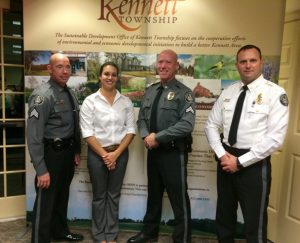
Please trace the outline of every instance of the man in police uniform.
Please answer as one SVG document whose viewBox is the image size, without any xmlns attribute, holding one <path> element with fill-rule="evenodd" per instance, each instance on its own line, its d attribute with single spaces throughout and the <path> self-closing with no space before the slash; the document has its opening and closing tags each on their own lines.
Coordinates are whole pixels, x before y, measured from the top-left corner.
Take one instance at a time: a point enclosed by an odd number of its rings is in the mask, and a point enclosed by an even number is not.
<svg viewBox="0 0 300 243">
<path fill-rule="evenodd" d="M 217 178 L 217 188 L 218 194 L 216 218 L 218 239 L 222 243 L 233 243 L 235 234 L 238 202 L 239 202 L 244 218 L 247 243 L 267 243 L 267 209 L 271 184 L 271 172 L 270 155 L 279 148 L 283 143 L 288 124 L 288 101 L 287 96 L 283 88 L 265 79 L 262 75 L 262 69 L 263 63 L 260 49 L 253 45 L 246 45 L 237 52 L 236 65 L 242 81 L 235 82 L 223 91 L 214 106 L 209 116 L 205 129 L 208 140 L 218 159 Z M 240 118 L 235 120 L 237 107 L 241 107 Z M 243 103 L 239 102 L 243 92 L 245 97 Z M 223 140 L 220 139 L 219 130 L 223 130 Z"/>
<path fill-rule="evenodd" d="M 50 75 L 50 80 L 34 90 L 28 101 L 29 105 L 28 117 L 27 136 L 28 147 L 33 165 L 36 171 L 35 188 L 36 186 L 36 198 L 33 211 L 32 228 L 32 243 L 46 243 L 50 242 L 52 238 L 56 240 L 75 241 L 83 241 L 83 236 L 79 234 L 70 233 L 67 223 L 67 213 L 69 194 L 69 187 L 74 174 L 74 166 L 78 166 L 80 162 L 80 140 L 78 126 L 78 115 L 79 107 L 74 92 L 66 86 L 71 74 L 71 67 L 68 57 L 60 53 L 56 53 L 51 56 L 49 64 L 47 68 Z"/>
<path fill-rule="evenodd" d="M 189 197 L 187 191 L 187 168 L 188 154 L 191 144 L 191 132 L 193 131 L 195 120 L 195 109 L 194 98 L 190 89 L 174 78 L 179 65 L 177 59 L 177 54 L 171 50 L 165 50 L 160 53 L 157 62 L 157 71 L 160 77 L 160 82 L 152 85 L 147 89 L 141 107 L 137 123 L 140 134 L 148 151 L 147 165 L 148 183 L 148 190 L 147 211 L 144 218 L 144 226 L 141 232 L 128 240 L 128 243 L 138 243 L 158 240 L 158 235 L 162 209 L 162 199 L 165 188 L 168 194 L 175 217 L 175 229 L 173 235 L 173 239 L 175 243 L 184 243 L 191 242 L 191 214 Z"/>
</svg>

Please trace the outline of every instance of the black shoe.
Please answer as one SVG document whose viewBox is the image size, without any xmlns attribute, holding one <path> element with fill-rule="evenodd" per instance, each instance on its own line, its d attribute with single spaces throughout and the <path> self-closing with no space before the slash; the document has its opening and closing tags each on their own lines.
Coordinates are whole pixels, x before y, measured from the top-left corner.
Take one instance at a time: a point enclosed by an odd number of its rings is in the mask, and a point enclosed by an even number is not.
<svg viewBox="0 0 300 243">
<path fill-rule="evenodd" d="M 128 239 L 127 243 L 140 243 L 153 242 L 157 242 L 158 238 L 157 236 L 153 236 L 147 235 L 142 232 L 141 232 L 136 235 Z"/>
<path fill-rule="evenodd" d="M 54 240 L 57 241 L 66 241 L 79 242 L 83 240 L 84 239 L 83 235 L 74 233 L 69 233 L 65 235 L 60 237 L 55 237 Z"/>
</svg>

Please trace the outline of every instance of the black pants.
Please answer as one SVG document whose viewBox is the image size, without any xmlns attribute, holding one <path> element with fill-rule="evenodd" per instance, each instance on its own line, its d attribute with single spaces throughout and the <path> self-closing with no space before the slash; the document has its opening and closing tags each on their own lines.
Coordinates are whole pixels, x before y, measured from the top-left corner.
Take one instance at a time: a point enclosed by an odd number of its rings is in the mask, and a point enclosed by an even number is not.
<svg viewBox="0 0 300 243">
<path fill-rule="evenodd" d="M 236 227 L 238 202 L 239 202 L 242 212 L 245 224 L 245 230 L 247 243 L 267 243 L 267 209 L 271 184 L 271 168 L 270 157 L 267 158 L 254 164 L 244 168 L 242 170 L 232 174 L 223 171 L 219 163 L 218 162 L 217 175 L 217 189 L 218 193 L 216 219 L 218 239 L 220 243 L 234 243 L 234 239 Z"/>
<path fill-rule="evenodd" d="M 32 234 L 32 243 L 50 243 L 52 237 L 60 237 L 70 232 L 67 224 L 67 214 L 69 195 L 69 190 L 72 179 L 74 175 L 74 149 L 72 145 L 71 146 L 60 151 L 54 151 L 51 145 L 45 145 L 45 159 L 46 165 L 50 174 L 50 187 L 47 189 L 36 188 L 36 197 L 33 211 Z M 37 178 L 34 182 L 36 187 Z"/>
<path fill-rule="evenodd" d="M 173 235 L 173 239 L 175 243 L 187 243 L 191 242 L 191 213 L 189 197 L 187 191 L 187 171 L 186 167 L 188 158 L 187 153 L 176 149 L 167 149 L 159 148 L 159 149 L 148 150 L 147 171 L 148 169 L 148 191 L 147 210 L 144 219 L 144 225 L 143 232 L 146 234 L 154 237 L 158 235 L 162 209 L 162 201 L 164 190 L 166 189 L 175 217 L 175 229 Z"/>
</svg>

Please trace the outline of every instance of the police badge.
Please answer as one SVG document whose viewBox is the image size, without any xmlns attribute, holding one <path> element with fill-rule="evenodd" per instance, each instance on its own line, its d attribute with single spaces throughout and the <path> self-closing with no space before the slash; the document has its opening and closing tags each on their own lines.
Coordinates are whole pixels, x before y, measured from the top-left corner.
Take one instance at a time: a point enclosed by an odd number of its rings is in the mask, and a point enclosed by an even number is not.
<svg viewBox="0 0 300 243">
<path fill-rule="evenodd" d="M 175 93 L 173 92 L 169 92 L 167 96 L 168 101 L 169 100 L 173 100 L 175 96 Z"/>
<path fill-rule="evenodd" d="M 258 105 L 262 104 L 262 94 L 261 93 L 257 96 L 256 100 L 256 104 L 260 104 Z"/>
</svg>

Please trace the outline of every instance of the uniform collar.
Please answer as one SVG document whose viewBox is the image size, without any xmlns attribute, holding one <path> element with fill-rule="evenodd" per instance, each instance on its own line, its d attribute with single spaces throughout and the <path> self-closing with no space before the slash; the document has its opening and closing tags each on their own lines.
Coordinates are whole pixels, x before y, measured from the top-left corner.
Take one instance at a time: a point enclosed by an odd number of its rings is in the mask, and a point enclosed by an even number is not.
<svg viewBox="0 0 300 243">
<path fill-rule="evenodd" d="M 250 91 L 254 90 L 257 86 L 261 84 L 262 81 L 263 83 L 264 78 L 262 74 L 259 77 L 247 85 L 247 86 Z M 241 90 L 244 85 L 244 84 L 241 80 L 239 84 L 240 84 L 240 85 L 239 89 Z"/>
<path fill-rule="evenodd" d="M 175 78 L 173 79 L 169 81 L 168 81 L 166 85 L 164 85 L 162 86 L 166 89 L 174 87 L 177 83 L 178 82 Z M 157 88 L 158 90 L 159 85 Z M 160 84 L 161 86 L 161 81 Z"/>
<path fill-rule="evenodd" d="M 247 85 L 249 90 L 252 91 L 258 86 L 264 81 L 263 75 L 261 74 L 257 79 L 253 81 L 249 84 Z"/>
<path fill-rule="evenodd" d="M 62 87 L 56 83 L 53 79 L 50 79 L 49 81 L 50 85 L 56 89 L 60 92 L 62 92 L 64 89 L 64 87 Z"/>
</svg>

